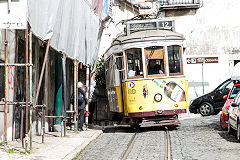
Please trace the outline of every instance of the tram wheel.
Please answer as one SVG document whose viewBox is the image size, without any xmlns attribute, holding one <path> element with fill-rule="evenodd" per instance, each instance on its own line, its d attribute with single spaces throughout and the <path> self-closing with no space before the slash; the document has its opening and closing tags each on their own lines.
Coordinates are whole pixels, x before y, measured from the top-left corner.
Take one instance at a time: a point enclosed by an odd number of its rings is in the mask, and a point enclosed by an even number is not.
<svg viewBox="0 0 240 160">
<path fill-rule="evenodd" d="M 137 130 L 141 127 L 140 126 L 139 124 L 133 124 L 131 125 L 130 125 L 132 129 Z"/>
<path fill-rule="evenodd" d="M 199 108 L 199 111 L 202 116 L 208 116 L 212 114 L 214 110 L 212 104 L 208 103 L 209 102 L 205 102 L 201 104 Z"/>
</svg>

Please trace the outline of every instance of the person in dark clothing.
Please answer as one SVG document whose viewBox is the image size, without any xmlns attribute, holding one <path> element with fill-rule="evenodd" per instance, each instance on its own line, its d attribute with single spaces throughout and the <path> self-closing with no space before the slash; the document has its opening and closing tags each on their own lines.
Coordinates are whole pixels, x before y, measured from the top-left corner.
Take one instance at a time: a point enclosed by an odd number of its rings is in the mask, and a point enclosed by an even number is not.
<svg viewBox="0 0 240 160">
<path fill-rule="evenodd" d="M 83 90 L 83 84 L 80 82 L 78 82 L 78 87 L 77 85 L 78 89 L 78 127 L 80 131 L 83 131 L 84 115 L 85 113 L 86 101 L 87 103 L 85 92 Z M 73 102 L 74 97 L 72 94 L 72 104 Z"/>
<path fill-rule="evenodd" d="M 151 59 L 150 61 L 149 59 L 148 73 L 149 75 L 156 74 L 163 74 L 163 71 L 161 70 L 161 66 L 157 64 L 156 65 L 156 60 L 155 59 Z"/>
</svg>

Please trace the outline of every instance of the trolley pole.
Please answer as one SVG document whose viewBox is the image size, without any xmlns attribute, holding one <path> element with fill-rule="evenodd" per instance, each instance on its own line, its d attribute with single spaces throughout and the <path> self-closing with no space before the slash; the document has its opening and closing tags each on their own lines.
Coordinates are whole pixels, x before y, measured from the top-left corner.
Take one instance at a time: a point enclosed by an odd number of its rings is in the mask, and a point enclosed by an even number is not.
<svg viewBox="0 0 240 160">
<path fill-rule="evenodd" d="M 87 101 L 86 106 L 86 120 L 85 123 L 86 121 L 86 126 L 88 126 L 88 118 L 89 104 L 89 65 L 87 65 L 86 72 L 86 97 Z"/>
<path fill-rule="evenodd" d="M 8 80 L 8 65 L 7 67 L 8 61 L 8 29 L 6 29 L 5 32 L 5 119 L 4 123 L 5 137 L 4 135 L 5 145 L 7 142 L 7 116 L 8 106 L 7 102 L 8 98 L 7 100 L 8 96 L 8 82 L 7 84 Z"/>
</svg>

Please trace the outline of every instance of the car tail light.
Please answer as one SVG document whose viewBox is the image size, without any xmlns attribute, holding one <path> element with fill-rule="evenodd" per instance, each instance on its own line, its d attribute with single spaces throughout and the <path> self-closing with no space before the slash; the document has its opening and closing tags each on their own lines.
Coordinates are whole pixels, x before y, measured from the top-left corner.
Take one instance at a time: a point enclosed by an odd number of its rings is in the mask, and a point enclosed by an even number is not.
<svg viewBox="0 0 240 160">
<path fill-rule="evenodd" d="M 222 110 L 223 114 L 228 114 L 228 109 L 224 107 L 223 108 Z"/>
</svg>

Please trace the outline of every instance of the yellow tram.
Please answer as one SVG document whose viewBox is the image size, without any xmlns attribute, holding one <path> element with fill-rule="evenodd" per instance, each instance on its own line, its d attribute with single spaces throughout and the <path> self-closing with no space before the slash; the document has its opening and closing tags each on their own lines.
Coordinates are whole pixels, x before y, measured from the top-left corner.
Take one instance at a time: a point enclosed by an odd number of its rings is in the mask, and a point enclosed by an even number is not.
<svg viewBox="0 0 240 160">
<path fill-rule="evenodd" d="M 144 126 L 167 125 L 179 124 L 178 115 L 180 113 L 185 113 L 188 105 L 188 84 L 184 77 L 182 57 L 184 37 L 180 34 L 175 32 L 173 20 L 168 20 L 152 19 L 150 20 L 140 20 L 130 21 L 126 23 L 125 33 L 117 37 L 112 43 L 110 47 L 104 55 L 105 65 L 106 84 L 110 109 L 110 111 L 118 114 L 122 124 L 139 125 Z"/>
</svg>

